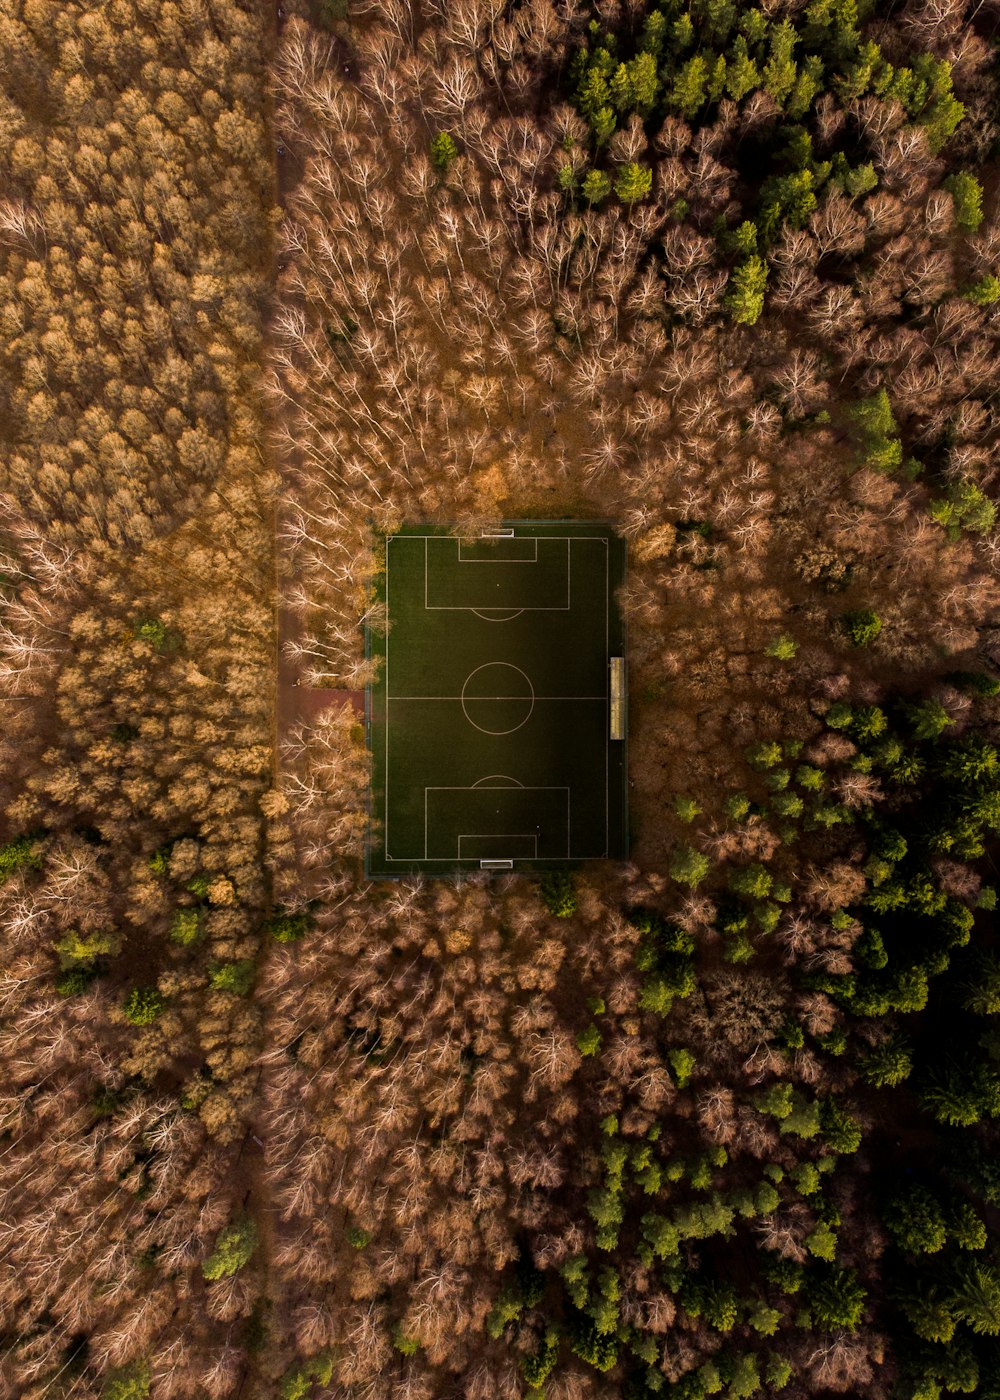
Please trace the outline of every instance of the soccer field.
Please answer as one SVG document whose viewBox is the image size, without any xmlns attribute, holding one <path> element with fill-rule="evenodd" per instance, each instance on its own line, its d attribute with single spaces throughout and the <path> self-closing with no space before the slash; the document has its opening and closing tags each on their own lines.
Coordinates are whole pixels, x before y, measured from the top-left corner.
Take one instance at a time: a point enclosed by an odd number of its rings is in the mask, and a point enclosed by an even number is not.
<svg viewBox="0 0 1000 1400">
<path fill-rule="evenodd" d="M 452 869 L 545 869 L 591 859 L 624 857 L 627 852 L 624 673 L 622 624 L 613 594 L 624 578 L 625 546 L 609 527 L 599 524 L 514 524 L 496 534 L 469 541 L 422 526 L 388 537 L 382 586 L 388 619 L 388 633 L 369 635 L 369 647 L 382 664 L 369 696 L 368 733 L 373 765 L 373 818 L 367 865 L 372 875 L 403 875 L 411 871 L 443 874 Z"/>
</svg>

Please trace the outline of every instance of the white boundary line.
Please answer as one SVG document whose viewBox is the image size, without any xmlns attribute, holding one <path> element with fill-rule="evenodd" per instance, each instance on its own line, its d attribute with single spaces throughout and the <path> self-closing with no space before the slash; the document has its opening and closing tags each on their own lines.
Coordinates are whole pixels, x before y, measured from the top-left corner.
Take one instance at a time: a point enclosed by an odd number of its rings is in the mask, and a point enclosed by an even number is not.
<svg viewBox="0 0 1000 1400">
<path fill-rule="evenodd" d="M 386 573 L 385 596 L 386 615 L 385 660 L 385 682 L 384 737 L 385 755 L 384 765 L 385 807 L 383 823 L 383 846 L 386 862 L 392 860 L 388 853 L 390 806 L 389 783 L 390 770 L 389 759 L 389 674 L 390 640 L 388 622 L 391 615 L 389 606 L 390 564 L 391 544 L 400 536 L 388 536 L 386 546 Z"/>
<path fill-rule="evenodd" d="M 430 785 L 424 791 L 475 791 L 480 793 L 487 792 L 536 791 L 570 791 L 570 785 L 545 784 L 541 785 L 528 785 L 520 784 L 516 787 L 498 784 L 487 787 L 480 787 L 478 783 L 483 780 L 477 780 L 477 784 L 449 785 Z"/>
<path fill-rule="evenodd" d="M 547 784 L 541 785 L 519 785 L 515 787 L 497 784 L 485 787 L 481 787 L 477 784 L 453 785 L 429 785 L 425 787 L 425 793 L 429 791 L 474 791 L 480 794 L 487 793 L 538 791 L 560 791 L 568 793 L 572 790 L 570 785 Z"/>
<path fill-rule="evenodd" d="M 432 861 L 462 859 L 460 854 L 456 857 L 436 857 L 432 858 L 427 855 L 428 843 L 428 794 L 432 791 L 454 791 L 483 793 L 543 791 L 548 792 L 564 792 L 566 800 L 567 853 L 565 859 L 569 859 L 570 839 L 569 832 L 571 804 L 571 788 L 567 785 L 521 785 L 515 788 L 505 786 L 481 787 L 475 785 L 431 785 L 424 788 L 424 859 Z M 509 833 L 515 836 L 529 835 L 526 833 Z M 536 859 L 537 857 L 537 837 L 536 839 Z"/>
<path fill-rule="evenodd" d="M 456 859 L 505 859 L 509 857 L 462 857 L 461 844 L 463 840 L 500 841 L 509 839 L 520 840 L 530 840 L 533 844 L 532 858 L 537 858 L 538 833 L 464 833 L 458 835 L 457 840 L 458 850 Z"/>
<path fill-rule="evenodd" d="M 483 608 L 479 609 L 471 606 L 430 605 L 428 601 L 429 595 L 429 541 L 435 539 L 448 539 L 454 537 L 444 536 L 406 536 L 393 538 L 424 539 L 425 569 L 425 587 L 424 608 L 428 611 L 455 611 L 472 612 L 479 615 L 480 611 L 495 611 L 514 612 L 514 607 Z M 567 582 L 567 603 L 563 606 L 540 607 L 524 606 L 517 608 L 518 614 L 528 611 L 571 611 L 571 546 L 574 537 L 541 537 L 553 542 L 564 541 L 567 546 L 566 578 Z M 457 562 L 466 563 L 474 563 L 481 562 L 514 564 L 519 563 L 537 563 L 537 538 L 536 541 L 536 560 L 461 560 L 460 555 L 461 541 L 457 541 L 459 548 L 459 558 Z M 606 550 L 608 541 L 604 540 Z"/>
<path fill-rule="evenodd" d="M 457 540 L 458 548 L 458 562 L 465 563 L 513 563 L 538 564 L 538 536 L 533 537 L 525 536 L 515 537 L 512 532 L 511 535 L 487 536 L 481 536 L 480 540 L 485 538 L 493 540 L 501 539 L 506 540 L 515 540 L 519 542 L 532 542 L 534 546 L 534 556 L 530 559 L 464 559 L 462 553 L 465 542 L 461 539 Z M 437 538 L 446 539 L 455 537 L 439 536 Z M 419 538 L 412 535 L 410 538 Z M 429 538 L 425 536 L 425 540 Z"/>
<path fill-rule="evenodd" d="M 585 541 L 589 540 L 605 542 L 605 536 L 601 534 L 563 536 L 546 534 L 536 536 L 522 535 L 514 537 L 518 539 L 536 538 L 541 541 L 554 540 Z M 411 533 L 392 535 L 388 538 L 403 540 L 415 540 L 419 539 L 430 540 L 448 540 L 457 541 L 459 537 L 448 533 L 425 534 Z"/>
<path fill-rule="evenodd" d="M 387 636 L 385 651 L 384 777 L 385 801 L 383 853 L 386 863 L 407 864 L 420 857 L 395 858 L 388 853 L 389 817 L 391 809 L 389 783 L 389 724 L 388 707 L 391 699 L 437 699 L 453 697 L 391 697 L 389 693 L 389 666 L 390 644 Z M 541 536 L 535 538 L 563 540 L 567 543 L 567 569 L 568 595 L 571 547 L 574 540 L 600 540 L 605 550 L 605 655 L 610 655 L 610 567 L 609 542 L 606 536 L 582 535 L 573 537 Z M 567 857 L 545 857 L 553 862 L 607 857 L 610 831 L 609 788 L 610 743 L 605 742 L 605 849 L 601 856 L 575 857 L 571 856 L 571 814 L 570 787 L 563 786 L 567 803 Z M 385 601 L 387 617 L 391 616 L 389 606 L 390 564 L 390 545 L 397 540 L 423 539 L 425 543 L 425 606 L 426 598 L 427 539 L 448 538 L 440 535 L 392 535 L 387 537 Z M 456 857 L 430 858 L 427 854 L 427 790 L 425 786 L 425 861 L 429 863 L 451 863 Z M 609 712 L 610 690 L 604 697 L 535 697 L 539 699 L 572 699 L 581 700 L 604 699 Z M 532 609 L 538 611 L 571 611 L 569 606 L 565 609 Z M 549 790 L 545 788 L 525 788 L 520 790 Z M 450 609 L 474 612 L 474 609 Z M 460 790 L 474 790 L 474 786 Z M 497 561 L 502 562 L 528 562 L 524 561 Z"/>
<path fill-rule="evenodd" d="M 424 605 L 426 611 L 460 611 L 474 613 L 479 616 L 488 609 L 479 609 L 469 606 Z M 564 606 L 540 607 L 522 607 L 516 610 L 519 614 L 528 611 L 548 612 L 557 611 L 570 611 L 572 607 L 568 604 Z M 499 619 L 486 617 L 482 620 L 497 621 L 514 620 L 511 618 L 501 618 Z M 493 611 L 507 611 L 498 608 Z"/>
<path fill-rule="evenodd" d="M 393 857 L 387 854 L 383 857 L 387 862 L 404 865 L 409 865 L 416 861 L 435 863 L 453 864 L 458 857 L 423 857 L 419 856 Z M 607 855 L 606 851 L 582 856 L 545 856 L 538 858 L 548 862 L 561 863 L 577 862 L 587 860 L 607 859 Z M 480 859 L 475 857 L 469 857 L 470 860 Z"/>
<path fill-rule="evenodd" d="M 535 701 L 594 701 L 607 702 L 606 694 L 585 696 L 534 696 Z M 460 695 L 454 696 L 395 695 L 387 696 L 387 700 L 422 701 L 435 700 L 460 701 L 464 698 Z M 467 697 L 471 700 L 526 700 L 532 698 L 524 695 L 512 696 L 483 696 Z"/>
<path fill-rule="evenodd" d="M 605 583 L 604 592 L 605 598 L 606 626 L 605 657 L 610 656 L 610 564 L 608 539 L 604 536 L 605 568 Z M 610 778 L 609 764 L 610 760 L 610 738 L 604 743 L 605 761 L 605 781 L 604 785 L 605 797 L 605 853 L 606 855 L 610 844 L 609 782 Z M 605 734 L 610 735 L 610 718 L 611 696 L 609 675 L 607 695 L 605 723 Z M 388 682 L 385 690 L 388 696 Z"/>
</svg>

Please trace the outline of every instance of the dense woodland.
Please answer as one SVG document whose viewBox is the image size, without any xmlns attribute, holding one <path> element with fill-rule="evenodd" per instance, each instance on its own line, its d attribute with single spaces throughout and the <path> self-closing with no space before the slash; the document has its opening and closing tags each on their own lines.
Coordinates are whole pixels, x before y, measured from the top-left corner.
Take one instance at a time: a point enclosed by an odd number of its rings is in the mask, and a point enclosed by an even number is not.
<svg viewBox="0 0 1000 1400">
<path fill-rule="evenodd" d="M 247 0 L 7 0 L 0 8 L 0 358 L 0 918 L 6 955 L 0 965 L 0 1393 L 27 1399 L 698 1400 L 702 1397 L 1000 1398 L 1000 955 L 995 924 L 1000 796 L 998 35 L 993 0 L 569 2 L 286 0 L 275 14 Z M 556 877 L 373 882 L 364 873 L 368 770 L 363 727 L 341 693 L 364 687 L 384 532 L 418 519 L 469 529 L 516 516 L 611 519 L 628 541 L 632 859 Z"/>
</svg>

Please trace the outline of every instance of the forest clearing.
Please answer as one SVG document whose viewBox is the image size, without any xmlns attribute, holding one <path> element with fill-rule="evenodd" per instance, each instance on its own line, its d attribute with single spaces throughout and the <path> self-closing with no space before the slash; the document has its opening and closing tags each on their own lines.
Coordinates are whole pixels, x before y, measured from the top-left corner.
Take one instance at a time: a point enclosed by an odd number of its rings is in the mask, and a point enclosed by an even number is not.
<svg viewBox="0 0 1000 1400">
<path fill-rule="evenodd" d="M 624 733 L 611 731 L 611 657 L 622 652 L 625 639 L 614 597 L 624 583 L 624 548 L 611 529 L 598 524 L 518 522 L 472 539 L 429 533 L 424 525 L 388 537 L 378 594 L 385 621 L 371 626 L 365 652 L 379 662 L 366 735 L 372 763 L 372 824 L 366 855 L 367 874 L 452 876 L 461 871 L 563 869 L 584 860 L 623 859 L 628 853 Z"/>
<path fill-rule="evenodd" d="M 3 192 L 0 198 L 0 916 L 5 954 L 0 971 L 0 1393 L 29 1400 L 580 1400 L 1000 1397 L 1000 955 L 995 928 L 1000 787 L 998 7 L 994 0 L 635 0 L 286 0 L 273 11 L 245 0 L 9 0 L 0 13 Z M 480 734 L 472 759 L 439 715 L 389 725 L 390 705 L 444 705 Z M 568 773 L 597 770 L 581 801 L 586 845 L 569 796 L 565 860 L 539 838 L 562 823 Z M 629 568 L 583 573 L 574 614 L 575 550 L 624 541 Z M 627 678 L 627 749 L 611 732 L 613 662 Z M 561 562 L 538 522 L 581 522 Z M 510 572 L 533 543 L 547 562 L 529 587 Z M 384 880 L 395 819 L 407 870 Z M 409 577 L 409 607 L 392 607 L 392 568 Z"/>
</svg>

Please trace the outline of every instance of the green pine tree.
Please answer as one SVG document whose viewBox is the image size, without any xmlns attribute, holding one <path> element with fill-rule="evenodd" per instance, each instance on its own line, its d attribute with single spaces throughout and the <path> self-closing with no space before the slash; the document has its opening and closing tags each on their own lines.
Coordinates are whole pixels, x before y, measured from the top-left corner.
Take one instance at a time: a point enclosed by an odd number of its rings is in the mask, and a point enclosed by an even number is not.
<svg viewBox="0 0 1000 1400">
<path fill-rule="evenodd" d="M 749 53 L 746 38 L 740 34 L 735 40 L 727 64 L 725 89 L 728 96 L 738 102 L 760 85 L 761 77 L 757 64 Z"/>
<path fill-rule="evenodd" d="M 853 1270 L 843 1269 L 833 1267 L 811 1277 L 808 1287 L 807 1302 L 813 1319 L 820 1328 L 831 1331 L 841 1329 L 855 1330 L 863 1317 L 867 1294 Z"/>
<path fill-rule="evenodd" d="M 954 1336 L 957 1324 L 955 1314 L 937 1284 L 921 1280 L 918 1275 L 917 1280 L 909 1283 L 897 1293 L 897 1300 L 900 1308 L 916 1335 L 926 1341 L 943 1344 L 949 1343 Z"/>
<path fill-rule="evenodd" d="M 701 883 L 711 868 L 709 859 L 693 847 L 684 845 L 675 848 L 670 860 L 669 873 L 675 881 L 694 890 Z"/>
<path fill-rule="evenodd" d="M 938 1201 L 925 1186 L 913 1185 L 893 1197 L 883 1210 L 882 1218 L 895 1244 L 901 1249 L 912 1254 L 936 1253 L 944 1247 L 947 1239 L 947 1229 L 945 1215 Z"/>
<path fill-rule="evenodd" d="M 446 174 L 451 165 L 459 154 L 458 148 L 452 136 L 447 132 L 440 132 L 433 137 L 430 148 L 431 162 L 435 169 L 442 175 Z"/>
<path fill-rule="evenodd" d="M 150 1392 L 152 1381 L 151 1371 L 148 1364 L 142 1361 L 117 1369 L 111 1373 L 105 1381 L 101 1391 L 102 1400 L 146 1400 Z"/>
<path fill-rule="evenodd" d="M 954 207 L 955 225 L 963 232 L 973 233 L 977 231 L 983 219 L 983 189 L 979 181 L 967 171 L 958 171 L 943 182 L 943 187 L 951 193 Z"/>
<path fill-rule="evenodd" d="M 648 197 L 652 187 L 652 170 L 633 161 L 620 167 L 614 183 L 615 194 L 623 203 L 629 206 Z"/>
<path fill-rule="evenodd" d="M 850 431 L 862 464 L 874 470 L 892 471 L 902 463 L 902 445 L 887 391 L 883 388 L 870 397 L 861 400 L 852 407 L 848 414 Z"/>
<path fill-rule="evenodd" d="M 709 74 L 705 59 L 700 53 L 696 53 L 684 63 L 677 73 L 669 93 L 668 102 L 672 109 L 689 118 L 695 116 L 707 99 L 707 89 Z"/>
<path fill-rule="evenodd" d="M 992 274 L 987 274 L 975 282 L 966 286 L 962 293 L 965 298 L 972 301 L 981 306 L 990 306 L 1000 300 L 1000 277 Z"/>
<path fill-rule="evenodd" d="M 248 1216 L 222 1230 L 217 1239 L 213 1253 L 202 1263 L 202 1271 L 205 1279 L 211 1281 L 234 1274 L 244 1267 L 256 1250 L 259 1238 L 256 1225 Z"/>
<path fill-rule="evenodd" d="M 976 1260 L 958 1268 L 949 1296 L 949 1303 L 957 1317 L 979 1335 L 995 1336 L 1000 1335 L 1000 1275 L 994 1265 L 985 1261 Z"/>
<path fill-rule="evenodd" d="M 756 323 L 764 309 L 764 296 L 768 273 L 767 265 L 761 257 L 753 254 L 731 271 L 725 302 L 731 316 L 737 324 L 752 325 Z"/>
<path fill-rule="evenodd" d="M 862 1075 L 867 1082 L 878 1088 L 895 1087 L 909 1078 L 913 1065 L 913 1056 L 909 1041 L 901 1031 L 893 1034 L 866 1054 L 860 1065 Z"/>
<path fill-rule="evenodd" d="M 941 704 L 935 698 L 906 707 L 906 713 L 911 725 L 914 736 L 918 741 L 936 740 L 949 725 L 953 722 Z"/>
<path fill-rule="evenodd" d="M 965 479 L 949 484 L 944 497 L 933 500 L 929 507 L 931 516 L 946 528 L 950 537 L 957 540 L 963 530 L 974 534 L 983 534 L 991 532 L 996 520 L 996 506 L 973 481 Z"/>
<path fill-rule="evenodd" d="M 764 87 L 779 105 L 783 105 L 793 92 L 799 75 L 792 55 L 797 41 L 797 34 L 791 23 L 786 19 L 771 26 L 769 54 L 763 70 Z"/>
<path fill-rule="evenodd" d="M 842 629 L 853 646 L 858 647 L 866 646 L 878 637 L 882 629 L 881 618 L 871 609 L 866 608 L 848 611 L 842 614 L 840 621 Z"/>
<path fill-rule="evenodd" d="M 586 1058 L 596 1055 L 600 1049 L 602 1041 L 600 1030 L 595 1023 L 591 1022 L 584 1030 L 577 1034 L 576 1039 L 577 1047 L 582 1057 Z"/>
<path fill-rule="evenodd" d="M 151 1024 L 161 1015 L 166 1006 L 166 1000 L 155 987 L 133 987 L 124 1005 L 124 1012 L 126 1019 L 136 1026 L 143 1026 Z"/>
<path fill-rule="evenodd" d="M 611 193 L 611 180 L 605 172 L 597 169 L 590 169 L 582 181 L 581 192 L 583 197 L 588 204 L 593 206 L 602 202 Z"/>
</svg>

